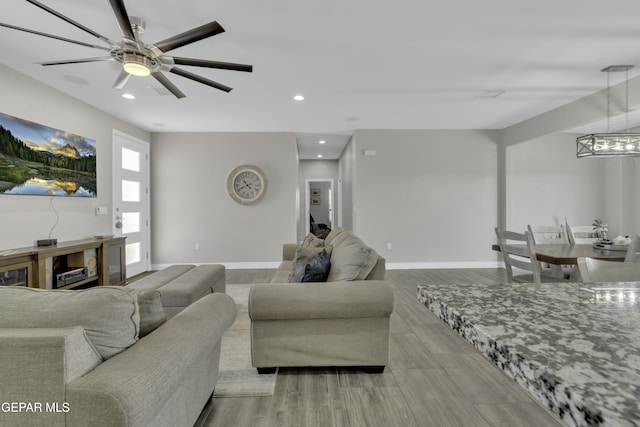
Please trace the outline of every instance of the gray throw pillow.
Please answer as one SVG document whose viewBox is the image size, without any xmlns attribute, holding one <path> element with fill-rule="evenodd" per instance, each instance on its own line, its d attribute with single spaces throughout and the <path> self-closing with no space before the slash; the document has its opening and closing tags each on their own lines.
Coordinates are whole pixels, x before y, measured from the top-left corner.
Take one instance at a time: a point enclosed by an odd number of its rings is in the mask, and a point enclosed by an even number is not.
<svg viewBox="0 0 640 427">
<path fill-rule="evenodd" d="M 148 290 L 144 291 L 137 291 L 138 295 L 138 301 L 140 316 L 140 326 L 139 337 L 141 338 L 147 335 L 166 322 L 166 315 L 162 304 L 161 295 L 158 290 Z"/>
<path fill-rule="evenodd" d="M 332 251 L 332 247 L 328 246 L 323 248 L 310 248 L 299 246 L 296 250 L 287 281 L 290 282 L 294 282 L 296 277 L 300 276 L 300 271 L 303 271 L 305 267 L 309 262 L 314 257 L 320 252 L 324 249 L 330 255 Z"/>
</svg>

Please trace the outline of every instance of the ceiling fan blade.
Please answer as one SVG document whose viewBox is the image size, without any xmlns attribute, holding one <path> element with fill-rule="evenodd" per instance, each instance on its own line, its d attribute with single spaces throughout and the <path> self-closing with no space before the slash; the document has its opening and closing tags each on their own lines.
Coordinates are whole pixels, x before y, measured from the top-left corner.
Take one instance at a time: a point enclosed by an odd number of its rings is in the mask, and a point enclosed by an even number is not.
<svg viewBox="0 0 640 427">
<path fill-rule="evenodd" d="M 116 89 L 123 89 L 129 79 L 131 75 L 132 74 L 130 74 L 123 70 L 122 69 L 116 80 L 114 83 L 113 88 Z"/>
<path fill-rule="evenodd" d="M 117 21 L 122 34 L 123 38 L 128 39 L 132 41 L 137 42 L 137 37 L 135 33 L 132 28 L 130 20 L 123 0 L 109 0 Z"/>
<path fill-rule="evenodd" d="M 252 65 L 239 64 L 235 63 L 224 62 L 207 60 L 179 57 L 172 57 L 174 63 L 178 65 L 184 65 L 220 69 L 224 69 L 238 71 L 252 72 Z"/>
<path fill-rule="evenodd" d="M 0 23 L 0 26 L 12 29 L 29 33 L 50 38 L 71 43 L 77 44 L 82 46 L 104 50 L 109 51 L 110 49 L 106 47 L 83 42 L 70 39 L 37 31 L 25 28 L 15 26 L 3 23 Z"/>
<path fill-rule="evenodd" d="M 25 0 L 32 4 L 61 19 L 76 27 L 109 44 L 109 45 L 113 45 L 117 44 L 109 39 L 73 20 L 43 4 L 36 0 Z"/>
<path fill-rule="evenodd" d="M 179 68 L 173 66 L 169 71 L 173 73 L 181 76 L 198 82 L 215 88 L 227 92 L 231 92 L 232 88 L 213 81 Z"/>
<path fill-rule="evenodd" d="M 112 60 L 114 59 L 110 56 L 103 57 L 99 57 L 79 59 L 70 60 L 50 61 L 37 63 L 44 66 L 74 64 L 80 63 L 97 62 Z"/>
<path fill-rule="evenodd" d="M 150 48 L 156 48 L 165 53 L 169 51 L 206 38 L 207 38 L 226 31 L 215 21 L 209 23 L 161 41 L 153 44 Z"/>
<path fill-rule="evenodd" d="M 154 72 L 150 74 L 168 90 L 175 96 L 180 99 L 185 97 L 185 94 L 183 93 L 160 72 Z"/>
</svg>

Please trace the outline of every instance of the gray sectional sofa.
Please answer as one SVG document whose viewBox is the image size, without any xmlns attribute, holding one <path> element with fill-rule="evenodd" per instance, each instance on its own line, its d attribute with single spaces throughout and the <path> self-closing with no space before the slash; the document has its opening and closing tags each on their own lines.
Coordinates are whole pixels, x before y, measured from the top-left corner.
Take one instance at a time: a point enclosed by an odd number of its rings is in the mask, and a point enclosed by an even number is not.
<svg viewBox="0 0 640 427">
<path fill-rule="evenodd" d="M 193 426 L 210 398 L 217 382 L 222 333 L 235 321 L 236 306 L 232 298 L 222 293 L 207 294 L 167 321 L 159 291 L 138 291 L 125 287 L 102 286 L 84 290 L 48 290 L 0 287 L 0 401 L 4 405 L 0 415 L 0 426 L 101 426 Z"/>
<path fill-rule="evenodd" d="M 202 297 L 211 293 L 225 293 L 226 283 L 226 273 L 225 266 L 220 264 L 205 264 L 196 266 L 192 264 L 175 264 L 139 279 L 127 285 L 127 288 L 139 290 L 156 290 L 160 292 L 162 302 L 167 318 L 171 318 Z"/>
<path fill-rule="evenodd" d="M 283 260 L 271 283 L 252 285 L 249 297 L 249 315 L 251 319 L 251 341 L 252 363 L 261 373 L 273 372 L 277 367 L 332 367 L 337 366 L 364 367 L 371 371 L 381 372 L 388 363 L 390 317 L 393 310 L 394 299 L 392 287 L 384 281 L 385 269 L 385 260 L 352 233 L 340 227 L 332 230 L 324 241 L 310 238 L 306 245 L 288 244 L 283 245 Z M 330 253 L 331 265 L 326 283 L 291 283 L 305 263 L 312 259 L 311 255 L 323 249 Z"/>
</svg>

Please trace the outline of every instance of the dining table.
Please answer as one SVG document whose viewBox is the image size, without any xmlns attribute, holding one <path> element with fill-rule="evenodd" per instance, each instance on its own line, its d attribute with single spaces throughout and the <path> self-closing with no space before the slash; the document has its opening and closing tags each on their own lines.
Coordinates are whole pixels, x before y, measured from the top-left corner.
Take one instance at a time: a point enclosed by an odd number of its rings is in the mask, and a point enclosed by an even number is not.
<svg viewBox="0 0 640 427">
<path fill-rule="evenodd" d="M 576 265 L 578 257 L 588 257 L 601 260 L 616 261 L 620 262 L 624 261 L 626 255 L 625 251 L 596 248 L 591 244 L 536 244 L 535 248 L 537 260 L 545 263 L 557 265 Z M 496 251 L 500 251 L 500 246 L 494 243 L 491 248 Z"/>
</svg>

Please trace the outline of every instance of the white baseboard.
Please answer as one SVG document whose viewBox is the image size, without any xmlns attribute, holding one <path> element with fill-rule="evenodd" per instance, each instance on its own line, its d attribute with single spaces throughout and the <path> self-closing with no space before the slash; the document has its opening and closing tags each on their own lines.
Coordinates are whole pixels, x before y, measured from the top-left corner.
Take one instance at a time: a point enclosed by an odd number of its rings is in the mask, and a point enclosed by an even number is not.
<svg viewBox="0 0 640 427">
<path fill-rule="evenodd" d="M 496 261 L 488 261 L 486 262 L 421 262 L 405 263 L 397 262 L 386 263 L 386 270 L 409 269 L 471 269 L 494 268 L 504 268 L 504 263 Z"/>
</svg>

